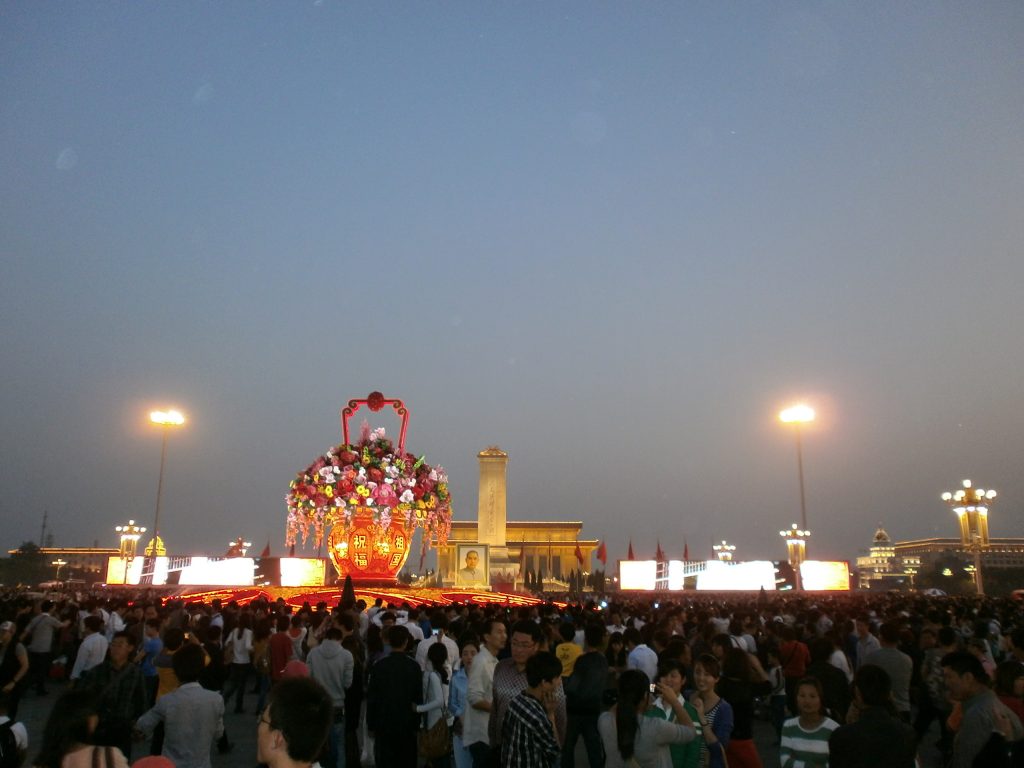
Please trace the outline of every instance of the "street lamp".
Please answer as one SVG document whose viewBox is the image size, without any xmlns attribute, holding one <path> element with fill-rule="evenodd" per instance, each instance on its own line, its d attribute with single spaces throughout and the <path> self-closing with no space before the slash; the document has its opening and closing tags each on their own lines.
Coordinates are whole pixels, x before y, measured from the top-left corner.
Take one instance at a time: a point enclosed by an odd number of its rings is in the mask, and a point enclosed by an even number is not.
<svg viewBox="0 0 1024 768">
<path fill-rule="evenodd" d="M 115 526 L 115 531 L 119 534 L 120 540 L 120 556 L 124 559 L 129 560 L 134 558 L 136 554 L 137 544 L 142 534 L 146 532 L 147 528 L 138 526 L 134 520 L 129 520 L 127 524 Z"/>
<path fill-rule="evenodd" d="M 945 492 L 940 496 L 953 510 L 958 518 L 962 545 L 973 555 L 974 563 L 973 572 L 977 594 L 984 595 L 981 560 L 981 554 L 990 544 L 988 525 L 988 509 L 998 493 L 994 490 L 974 487 L 971 480 L 966 479 L 962 481 L 962 488 L 954 492 Z"/>
<path fill-rule="evenodd" d="M 120 541 L 120 556 L 124 565 L 124 583 L 127 583 L 127 576 L 130 563 L 136 556 L 137 544 L 142 534 L 146 531 L 146 527 L 141 527 L 136 524 L 134 520 L 130 519 L 127 524 L 119 525 L 115 527 L 115 532 L 119 533 Z"/>
<path fill-rule="evenodd" d="M 807 521 L 802 458 L 801 424 L 812 422 L 815 418 L 815 410 L 806 404 L 799 404 L 780 411 L 779 417 L 782 422 L 788 424 L 793 424 L 796 438 L 798 469 L 801 511 L 801 527 L 806 530 L 808 526 Z"/>
<path fill-rule="evenodd" d="M 732 561 L 734 553 L 736 549 L 735 545 L 728 544 L 726 540 L 722 540 L 721 544 L 713 544 L 713 550 L 719 561 L 728 562 Z"/>
<path fill-rule="evenodd" d="M 55 581 L 59 581 L 59 577 L 60 569 L 69 563 L 61 558 L 59 558 L 51 562 L 51 566 L 52 565 L 56 567 L 55 577 Z"/>
<path fill-rule="evenodd" d="M 180 426 L 186 421 L 181 412 L 172 409 L 165 411 L 154 411 L 150 413 L 150 422 L 162 426 L 162 445 L 156 504 L 155 520 L 152 541 L 145 554 L 159 555 L 162 543 L 160 539 L 160 517 L 162 490 L 168 435 L 171 427 Z"/>
<path fill-rule="evenodd" d="M 812 533 L 808 530 L 798 528 L 797 524 L 793 523 L 790 529 L 781 530 L 778 534 L 785 539 L 789 563 L 793 569 L 798 588 L 802 590 L 802 581 L 800 577 L 800 564 L 805 561 L 806 551 L 806 540 Z"/>
</svg>

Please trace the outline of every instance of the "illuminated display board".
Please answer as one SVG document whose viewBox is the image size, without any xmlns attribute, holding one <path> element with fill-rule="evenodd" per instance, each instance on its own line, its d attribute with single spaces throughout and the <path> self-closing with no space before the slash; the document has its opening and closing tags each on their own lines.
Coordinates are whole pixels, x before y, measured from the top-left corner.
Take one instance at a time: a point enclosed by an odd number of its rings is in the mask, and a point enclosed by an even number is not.
<svg viewBox="0 0 1024 768">
<path fill-rule="evenodd" d="M 325 582 L 325 561 L 317 558 L 280 558 L 280 564 L 281 586 L 286 587 L 309 586 L 322 586 Z"/>
<path fill-rule="evenodd" d="M 697 589 L 707 591 L 760 590 L 775 591 L 775 567 L 770 561 L 725 562 L 714 560 L 710 560 L 705 563 L 705 570 L 697 577 Z"/>
<path fill-rule="evenodd" d="M 249 586 L 253 585 L 254 563 L 253 558 L 236 558 L 214 559 L 196 556 L 189 558 L 189 562 L 181 567 L 177 583 L 184 585 L 238 586 Z"/>
<path fill-rule="evenodd" d="M 650 591 L 655 589 L 657 570 L 657 562 L 653 560 L 637 561 L 624 560 L 619 562 L 619 585 L 621 590 L 645 590 Z"/>
<path fill-rule="evenodd" d="M 106 584 L 138 584 L 141 578 L 144 557 L 137 557 L 130 559 L 114 556 L 108 558 L 106 577 Z"/>
<path fill-rule="evenodd" d="M 803 589 L 810 591 L 847 591 L 850 587 L 850 574 L 848 562 L 842 561 L 813 561 L 809 560 L 801 563 L 800 568 L 800 576 Z"/>
</svg>

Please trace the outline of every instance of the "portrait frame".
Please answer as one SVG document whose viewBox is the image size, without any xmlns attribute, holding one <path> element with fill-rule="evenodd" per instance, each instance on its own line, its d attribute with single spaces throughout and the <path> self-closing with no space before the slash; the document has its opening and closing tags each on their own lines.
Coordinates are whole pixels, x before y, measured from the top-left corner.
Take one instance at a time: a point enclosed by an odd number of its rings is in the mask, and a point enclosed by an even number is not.
<svg viewBox="0 0 1024 768">
<path fill-rule="evenodd" d="M 478 543 L 459 543 L 456 548 L 455 579 L 455 587 L 465 587 L 490 588 L 490 570 L 489 545 Z M 479 578 L 475 578 L 469 575 L 468 571 L 467 558 L 472 553 L 476 553 L 477 559 L 476 571 Z"/>
</svg>

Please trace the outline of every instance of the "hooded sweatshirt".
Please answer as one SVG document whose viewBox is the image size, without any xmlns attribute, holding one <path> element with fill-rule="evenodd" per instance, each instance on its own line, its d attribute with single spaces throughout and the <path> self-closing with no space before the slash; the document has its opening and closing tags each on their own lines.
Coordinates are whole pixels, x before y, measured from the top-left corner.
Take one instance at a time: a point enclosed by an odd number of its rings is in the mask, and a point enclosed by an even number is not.
<svg viewBox="0 0 1024 768">
<path fill-rule="evenodd" d="M 335 709 L 344 709 L 345 690 L 351 686 L 353 680 L 354 660 L 352 654 L 337 641 L 327 639 L 311 650 L 306 660 L 311 676 L 323 686 L 331 698 Z"/>
</svg>

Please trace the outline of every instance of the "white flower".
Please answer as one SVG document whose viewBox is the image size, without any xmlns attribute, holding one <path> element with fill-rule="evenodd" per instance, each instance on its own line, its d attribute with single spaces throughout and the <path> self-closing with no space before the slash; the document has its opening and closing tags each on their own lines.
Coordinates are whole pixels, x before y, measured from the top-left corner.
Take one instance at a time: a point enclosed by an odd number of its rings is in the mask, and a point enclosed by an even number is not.
<svg viewBox="0 0 1024 768">
<path fill-rule="evenodd" d="M 436 469 L 432 469 L 430 473 L 429 474 L 429 479 L 436 482 L 438 479 L 438 475 Z"/>
<path fill-rule="evenodd" d="M 364 479 L 366 476 L 366 471 L 365 467 L 361 467 L 358 471 L 357 476 L 360 480 Z"/>
<path fill-rule="evenodd" d="M 401 495 L 399 500 L 403 503 L 412 503 L 414 500 L 414 494 L 409 490 L 405 490 Z"/>
</svg>

